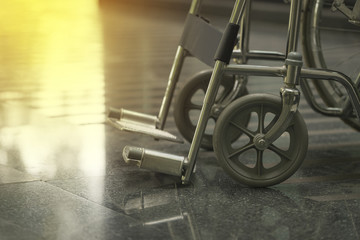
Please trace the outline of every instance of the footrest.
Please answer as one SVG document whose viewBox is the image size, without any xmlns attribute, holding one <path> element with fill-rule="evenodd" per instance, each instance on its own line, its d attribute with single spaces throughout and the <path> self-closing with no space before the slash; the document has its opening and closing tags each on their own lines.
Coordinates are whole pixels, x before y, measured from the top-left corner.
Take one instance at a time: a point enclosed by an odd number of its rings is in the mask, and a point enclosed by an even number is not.
<svg viewBox="0 0 360 240">
<path fill-rule="evenodd" d="M 158 172 L 176 176 L 182 176 L 183 168 L 186 163 L 187 158 L 185 157 L 171 154 L 152 150 L 136 147 L 130 146 L 126 146 L 123 150 L 123 158 L 126 163 L 135 163 L 141 168 L 142 168 Z"/>
<path fill-rule="evenodd" d="M 179 143 L 183 143 L 183 140 L 172 134 L 166 131 L 158 129 L 156 127 L 157 118 L 154 116 L 144 114 L 130 111 L 123 109 L 118 110 L 116 109 L 111 109 L 108 115 L 107 122 L 116 128 L 122 131 L 126 131 L 131 132 L 138 133 L 151 136 L 157 139 L 165 140 Z"/>
</svg>

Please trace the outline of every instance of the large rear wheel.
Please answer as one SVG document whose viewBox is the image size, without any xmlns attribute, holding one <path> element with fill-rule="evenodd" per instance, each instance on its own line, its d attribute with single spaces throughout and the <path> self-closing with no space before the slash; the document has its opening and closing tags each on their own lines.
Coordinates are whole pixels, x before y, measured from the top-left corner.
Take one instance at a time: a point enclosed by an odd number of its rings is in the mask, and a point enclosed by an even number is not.
<svg viewBox="0 0 360 240">
<path fill-rule="evenodd" d="M 349 22 L 347 18 L 343 14 L 338 11 L 332 11 L 331 8 L 333 0 L 308 0 L 303 13 L 302 38 L 305 61 L 309 67 L 335 70 L 344 73 L 354 81 L 359 80 L 360 64 L 360 27 Z M 344 107 L 348 99 L 348 95 L 345 89 L 341 84 L 331 81 L 314 81 L 314 84 L 321 98 L 328 107 Z M 343 118 L 343 120 L 355 129 L 360 130 L 360 121 L 355 118 Z M 354 5 L 355 1 L 345 1 L 348 6 Z"/>
</svg>

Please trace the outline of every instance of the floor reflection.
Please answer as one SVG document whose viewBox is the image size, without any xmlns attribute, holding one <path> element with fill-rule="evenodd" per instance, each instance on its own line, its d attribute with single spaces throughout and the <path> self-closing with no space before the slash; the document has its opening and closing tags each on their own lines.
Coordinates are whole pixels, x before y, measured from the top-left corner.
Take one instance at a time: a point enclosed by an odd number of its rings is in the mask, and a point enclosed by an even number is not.
<svg viewBox="0 0 360 240">
<path fill-rule="evenodd" d="M 80 127 L 70 124 L 65 124 L 60 121 L 44 119 L 30 111 L 29 112 L 27 124 L 12 126 L 3 126 L 0 130 L 0 145 L 1 151 L 0 164 L 7 165 L 22 171 L 47 179 L 60 178 L 80 175 L 85 176 L 101 176 L 105 174 L 106 161 L 105 156 L 105 148 L 104 144 L 105 138 L 103 125 L 88 125 Z M 0 110 L 0 114 L 7 116 L 8 112 Z"/>
<path fill-rule="evenodd" d="M 94 125 L 104 122 L 105 106 L 102 23 L 99 14 L 98 0 L 82 0 L 76 1 L 68 0 L 56 1 L 38 0 L 32 1 L 20 0 L 2 2 L 2 10 L 0 14 L 0 84 L 0 164 L 7 165 L 28 173 L 47 179 L 77 175 L 93 176 L 104 175 L 105 171 L 105 146 L 104 125 Z"/>
<path fill-rule="evenodd" d="M 19 101 L 46 116 L 61 118 L 74 123 L 90 123 L 103 121 L 104 105 L 104 91 L 101 22 L 99 18 L 98 5 L 96 0 L 64 1 L 56 1 L 36 0 L 31 2 L 24 0 L 16 0 L 2 4 L 1 18 L 0 49 L 1 53 L 0 60 L 0 98 L 2 102 Z"/>
<path fill-rule="evenodd" d="M 201 239 L 199 229 L 196 225 L 196 219 L 195 221 L 191 205 L 186 196 L 179 192 L 176 185 L 165 188 L 153 189 L 149 189 L 142 191 L 128 194 L 124 197 L 123 208 L 127 215 L 139 220 L 142 226 L 154 228 L 161 228 L 165 230 L 165 234 L 169 236 L 172 239 Z M 138 227 L 138 225 L 130 226 L 131 227 Z"/>
<path fill-rule="evenodd" d="M 314 205 L 310 202 L 306 203 L 301 202 L 297 202 L 279 191 L 271 189 L 262 190 L 254 189 L 249 189 L 235 190 L 233 186 L 224 187 L 210 186 L 205 190 L 180 187 L 174 185 L 160 188 L 146 189 L 136 192 L 130 193 L 124 197 L 123 204 L 123 209 L 127 215 L 139 221 L 144 228 L 161 229 L 168 239 L 249 239 L 290 239 L 299 238 L 298 226 L 302 221 L 307 221 L 308 217 L 302 212 L 303 204 Z M 332 217 L 327 215 L 326 224 L 332 221 Z M 141 227 L 137 224 L 129 226 L 134 229 Z"/>
</svg>

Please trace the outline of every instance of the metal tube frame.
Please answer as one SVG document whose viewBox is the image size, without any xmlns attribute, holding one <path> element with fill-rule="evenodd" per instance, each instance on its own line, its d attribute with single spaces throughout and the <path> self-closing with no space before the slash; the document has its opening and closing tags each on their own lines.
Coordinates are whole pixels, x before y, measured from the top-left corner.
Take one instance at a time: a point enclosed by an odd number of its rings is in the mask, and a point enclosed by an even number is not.
<svg viewBox="0 0 360 240">
<path fill-rule="evenodd" d="M 281 114 L 278 120 L 270 131 L 260 139 L 266 141 L 266 145 L 277 139 L 284 131 L 296 111 L 300 95 L 296 87 L 299 83 L 299 79 L 311 78 L 315 80 L 324 80 L 324 79 L 336 81 L 343 85 L 347 91 L 349 95 L 356 113 L 359 119 L 360 113 L 360 95 L 354 83 L 345 75 L 339 72 L 327 70 L 306 69 L 299 66 L 295 68 L 287 64 L 281 67 L 254 66 L 243 64 L 228 64 L 218 60 L 216 62 L 204 100 L 202 109 L 198 121 L 193 140 L 185 164 L 185 173 L 182 177 L 182 183 L 185 184 L 189 182 L 194 169 L 200 145 L 211 111 L 211 107 L 214 103 L 216 94 L 219 88 L 222 75 L 226 73 L 237 75 L 265 76 L 274 77 L 283 77 L 285 85 L 281 91 L 281 95 L 283 104 Z M 300 17 L 302 4 L 302 0 L 291 0 L 289 22 L 286 52 L 286 57 L 297 51 L 297 47 L 300 27 Z M 248 12 L 250 8 L 246 7 L 251 0 L 236 0 L 232 14 L 229 23 L 234 24 L 240 24 L 245 8 Z M 240 49 L 240 54 L 245 52 L 245 56 L 241 55 L 241 60 L 246 61 L 247 54 L 246 43 Z M 281 56 L 278 54 L 269 54 L 269 56 L 276 58 Z"/>
<path fill-rule="evenodd" d="M 239 49 L 234 49 L 232 56 L 234 58 L 235 62 L 245 64 L 250 59 L 274 60 L 281 61 L 285 60 L 285 54 L 280 52 L 272 51 L 250 50 L 249 49 L 250 13 L 251 9 L 251 0 L 247 1 L 243 1 L 249 3 L 241 10 L 245 13 L 235 17 L 239 18 L 232 21 L 239 24 L 239 20 L 241 19 L 240 27 L 241 26 L 239 42 Z M 184 61 L 186 57 L 190 56 L 188 52 L 182 46 L 178 46 L 173 63 L 170 73 L 166 89 L 160 108 L 157 118 L 156 125 L 156 129 L 164 130 L 166 121 L 170 108 L 170 107 L 179 78 Z M 193 0 L 189 10 L 189 14 L 198 15 L 201 8 L 202 0 Z M 234 9 L 235 13 L 238 10 Z M 235 95 L 235 92 L 232 94 Z M 242 15 L 243 17 L 239 16 Z"/>
<path fill-rule="evenodd" d="M 156 127 L 161 130 L 164 129 L 165 124 L 175 90 L 181 71 L 185 58 L 188 54 L 186 50 L 182 46 L 178 46 L 177 50 L 169 77 L 168 83 L 159 112 L 158 117 L 158 122 Z M 193 0 L 189 10 L 189 14 L 197 15 L 199 13 L 202 1 L 203 0 Z"/>
<path fill-rule="evenodd" d="M 181 174 L 181 179 L 184 184 L 188 183 L 193 172 L 204 132 L 215 101 L 216 95 L 220 86 L 222 76 L 226 73 L 236 76 L 257 76 L 280 77 L 284 77 L 284 86 L 281 90 L 282 104 L 282 109 L 279 118 L 270 130 L 263 136 L 258 136 L 258 148 L 265 148 L 279 137 L 285 130 L 297 110 L 300 94 L 296 87 L 301 82 L 306 82 L 305 78 L 316 80 L 329 80 L 336 81 L 343 85 L 349 95 L 356 114 L 359 119 L 360 115 L 360 94 L 355 83 L 352 82 L 350 78 L 340 72 L 321 69 L 310 69 L 302 68 L 302 61 L 301 56 L 297 51 L 297 47 L 300 24 L 300 15 L 302 4 L 302 0 L 291 0 L 286 53 L 284 54 L 276 52 L 258 51 L 249 51 L 249 17 L 251 0 L 236 0 L 229 22 L 228 27 L 229 31 L 223 34 L 224 41 L 219 44 L 219 56 L 216 61 L 210 81 L 204 98 L 202 107 L 192 142 L 187 157 L 180 158 L 174 155 L 168 155 L 153 151 L 148 151 L 140 149 L 130 148 L 126 156 L 129 161 L 134 161 L 141 164 L 144 162 L 152 168 L 158 167 L 157 164 L 153 165 L 153 159 L 159 157 L 164 164 L 161 168 L 164 172 L 175 169 L 166 167 L 169 159 L 176 163 L 170 166 L 176 167 L 176 175 Z M 159 114 L 157 120 L 157 128 L 163 129 L 170 105 L 185 57 L 189 55 L 185 49 L 179 45 L 174 61 L 169 78 L 168 84 Z M 249 58 L 276 60 L 286 60 L 284 65 L 279 67 L 272 67 L 246 64 Z M 240 28 L 240 38 L 239 43 L 240 49 L 233 51 L 229 49 L 227 43 L 231 43 L 234 37 L 236 38 L 238 27 Z M 201 0 L 193 0 L 191 6 L 189 14 L 198 14 L 201 4 Z M 237 59 L 236 64 L 229 64 L 228 57 L 234 57 Z M 334 110 L 328 109 L 329 112 L 336 112 L 340 110 Z M 309 87 L 303 91 L 312 91 Z M 182 169 L 178 171 L 180 164 Z"/>
<path fill-rule="evenodd" d="M 197 156 L 200 146 L 202 138 L 211 112 L 211 108 L 215 101 L 216 94 L 220 86 L 220 80 L 224 72 L 224 69 L 227 64 L 219 60 L 216 60 L 215 64 L 211 78 L 204 98 L 202 110 L 201 110 L 197 125 L 188 155 L 187 161 L 185 164 L 186 169 L 185 173 L 182 177 L 183 185 L 189 182 L 195 166 Z M 248 0 L 236 0 L 229 22 L 229 24 L 235 24 L 239 25 L 242 16 L 246 7 Z"/>
</svg>

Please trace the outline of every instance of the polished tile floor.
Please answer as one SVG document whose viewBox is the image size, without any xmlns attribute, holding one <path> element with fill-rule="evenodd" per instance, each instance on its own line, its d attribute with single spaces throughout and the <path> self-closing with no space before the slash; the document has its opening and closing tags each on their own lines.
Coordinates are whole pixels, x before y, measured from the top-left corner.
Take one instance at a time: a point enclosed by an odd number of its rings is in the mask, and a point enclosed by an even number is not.
<svg viewBox="0 0 360 240">
<path fill-rule="evenodd" d="M 101 0 L 101 8 L 96 0 L 31 1 L 14 0 L 3 2 L 0 16 L 0 239 L 201 239 L 360 239 L 360 135 L 336 118 L 330 118 L 314 113 L 303 99 L 299 107 L 309 130 L 309 149 L 304 163 L 298 172 L 284 183 L 265 189 L 251 189 L 234 182 L 218 165 L 213 152 L 201 151 L 198 158 L 197 170 L 190 186 L 180 186 L 178 178 L 150 172 L 123 163 L 121 152 L 124 145 L 132 145 L 186 155 L 190 144 L 177 144 L 154 140 L 149 137 L 120 132 L 104 123 L 107 107 L 120 107 L 151 114 L 157 114 L 166 85 L 167 79 L 186 15 L 183 9 L 169 9 L 147 5 L 111 4 Z M 255 6 L 262 18 L 254 22 L 251 45 L 255 48 L 284 51 L 287 26 L 285 13 L 278 13 L 267 5 L 266 12 L 261 4 Z M 271 92 L 277 94 L 281 82 L 277 79 L 252 78 L 249 82 L 249 92 Z M 193 74 L 208 67 L 194 59 L 189 58 L 185 63 L 179 85 Z M 219 28 L 223 28 L 230 10 L 225 8 L 222 15 L 207 14 Z M 179 136 L 171 113 L 165 128 Z"/>
</svg>

